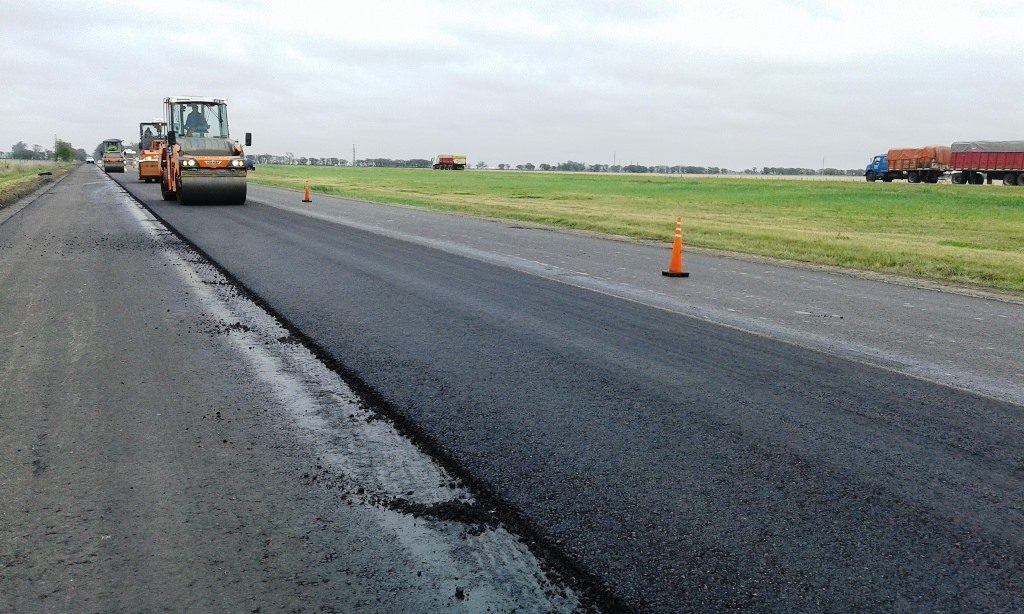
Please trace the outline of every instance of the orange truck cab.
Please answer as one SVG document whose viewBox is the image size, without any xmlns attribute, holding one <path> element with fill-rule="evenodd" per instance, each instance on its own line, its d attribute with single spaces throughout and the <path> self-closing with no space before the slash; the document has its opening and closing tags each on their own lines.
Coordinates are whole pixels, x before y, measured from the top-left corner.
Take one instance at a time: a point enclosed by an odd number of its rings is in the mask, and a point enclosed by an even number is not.
<svg viewBox="0 0 1024 614">
<path fill-rule="evenodd" d="M 137 166 L 139 181 L 154 182 L 160 180 L 161 176 L 160 156 L 161 148 L 165 141 L 166 135 L 166 121 L 157 119 L 149 122 L 143 122 L 139 124 L 140 150 Z"/>
<path fill-rule="evenodd" d="M 166 142 L 161 149 L 161 190 L 164 200 L 176 200 L 183 205 L 205 204 L 212 205 L 243 205 L 246 199 L 246 170 L 243 144 L 231 138 L 229 131 L 226 100 L 222 98 L 198 97 L 169 97 L 164 99 L 166 129 Z M 251 145 L 251 134 L 245 133 L 245 146 Z"/>
</svg>

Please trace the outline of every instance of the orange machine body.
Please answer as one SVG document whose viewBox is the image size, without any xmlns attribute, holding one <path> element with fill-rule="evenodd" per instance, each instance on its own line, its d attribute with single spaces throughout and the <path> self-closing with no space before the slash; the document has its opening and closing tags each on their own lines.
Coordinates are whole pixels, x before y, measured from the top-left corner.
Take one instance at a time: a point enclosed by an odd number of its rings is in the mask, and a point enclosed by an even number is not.
<svg viewBox="0 0 1024 614">
<path fill-rule="evenodd" d="M 167 121 L 167 139 L 161 146 L 159 156 L 162 195 L 165 200 L 176 200 L 181 204 L 218 204 L 243 205 L 246 197 L 246 173 L 243 145 L 228 135 L 226 101 L 220 98 L 170 97 L 165 99 L 165 117 Z M 251 136 L 246 133 L 246 145 L 251 141 Z"/>
<path fill-rule="evenodd" d="M 160 161 L 161 149 L 165 142 L 166 136 L 166 122 L 159 120 L 148 122 L 139 123 L 140 151 L 137 163 L 137 168 L 140 181 L 149 182 L 159 181 L 162 175 Z"/>
</svg>

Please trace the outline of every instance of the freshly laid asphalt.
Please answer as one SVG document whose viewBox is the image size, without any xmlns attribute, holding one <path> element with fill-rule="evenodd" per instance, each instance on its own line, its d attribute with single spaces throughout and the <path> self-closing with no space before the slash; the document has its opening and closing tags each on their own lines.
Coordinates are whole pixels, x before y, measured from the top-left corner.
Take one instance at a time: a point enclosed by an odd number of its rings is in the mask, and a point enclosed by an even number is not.
<svg viewBox="0 0 1024 614">
<path fill-rule="evenodd" d="M 627 603 L 653 610 L 746 608 L 780 610 L 845 609 L 1024 610 L 1024 407 L 843 358 L 445 251 L 254 202 L 242 207 L 185 208 L 161 200 L 156 186 L 137 184 L 130 173 L 117 179 L 173 228 L 190 240 L 426 434 L 423 438 L 529 520 L 542 533 Z"/>
</svg>

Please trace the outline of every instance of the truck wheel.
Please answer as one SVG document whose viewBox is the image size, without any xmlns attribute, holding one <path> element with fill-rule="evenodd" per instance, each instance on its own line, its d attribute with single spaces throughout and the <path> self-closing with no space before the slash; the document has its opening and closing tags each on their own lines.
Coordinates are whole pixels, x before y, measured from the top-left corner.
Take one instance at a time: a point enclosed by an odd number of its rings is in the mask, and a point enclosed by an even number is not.
<svg viewBox="0 0 1024 614">
<path fill-rule="evenodd" d="M 975 172 L 970 174 L 968 178 L 968 182 L 973 185 L 982 185 L 984 182 L 984 176 L 980 173 Z"/>
<path fill-rule="evenodd" d="M 910 171 L 907 175 L 907 179 L 909 183 L 914 183 L 912 184 L 920 183 L 920 175 L 914 171 Z"/>
<path fill-rule="evenodd" d="M 965 174 L 957 172 L 952 174 L 950 178 L 951 183 L 958 185 L 962 185 L 966 183 Z"/>
<path fill-rule="evenodd" d="M 1020 173 L 1017 177 L 1016 185 L 1020 186 L 1024 186 L 1024 173 Z"/>
<path fill-rule="evenodd" d="M 871 182 L 875 182 L 877 178 L 876 174 L 872 171 L 867 171 L 866 176 L 865 174 L 866 180 L 866 181 Z"/>
<path fill-rule="evenodd" d="M 1018 177 L 1013 173 L 1007 173 L 1003 175 L 1002 181 L 1004 185 L 1009 186 L 1017 185 Z"/>
</svg>

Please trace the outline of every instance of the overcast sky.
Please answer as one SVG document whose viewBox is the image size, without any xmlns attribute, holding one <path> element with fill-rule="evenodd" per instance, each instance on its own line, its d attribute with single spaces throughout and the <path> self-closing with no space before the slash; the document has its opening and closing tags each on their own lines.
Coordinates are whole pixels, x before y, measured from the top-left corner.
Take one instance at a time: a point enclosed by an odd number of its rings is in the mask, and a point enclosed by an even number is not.
<svg viewBox="0 0 1024 614">
<path fill-rule="evenodd" d="M 20 140 L 50 148 L 55 134 L 89 151 L 105 136 L 136 140 L 138 122 L 162 115 L 162 98 L 171 95 L 226 96 L 233 134 L 254 133 L 252 152 L 349 157 L 354 142 L 358 157 L 428 158 L 442 151 L 466 152 L 472 162 L 507 163 L 576 161 L 618 163 L 715 165 L 735 169 L 762 166 L 862 167 L 871 155 L 886 148 L 979 139 L 1024 139 L 1021 111 L 1024 2 L 834 2 L 762 0 L 727 2 L 559 1 L 313 2 L 201 1 L 139 2 L 0 0 L 0 150 Z"/>
</svg>

